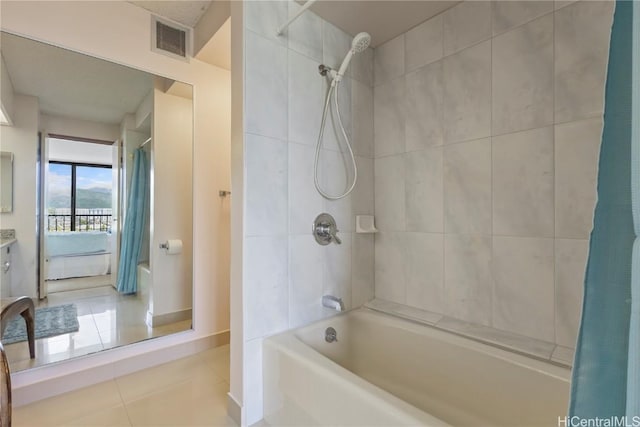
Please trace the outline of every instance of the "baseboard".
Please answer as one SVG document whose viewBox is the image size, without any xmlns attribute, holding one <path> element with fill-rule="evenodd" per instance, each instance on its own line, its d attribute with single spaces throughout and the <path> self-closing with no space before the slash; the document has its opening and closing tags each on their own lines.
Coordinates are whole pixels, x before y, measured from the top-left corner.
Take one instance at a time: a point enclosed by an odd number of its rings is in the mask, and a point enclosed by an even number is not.
<svg viewBox="0 0 640 427">
<path fill-rule="evenodd" d="M 227 393 L 227 413 L 230 418 L 239 426 L 241 426 L 242 412 L 242 408 L 241 406 L 230 393 Z"/>
<path fill-rule="evenodd" d="M 210 341 L 211 339 L 211 344 L 210 348 L 213 348 L 225 345 L 230 344 L 230 332 L 231 331 L 227 330 L 218 333 L 214 335 L 209 336 Z"/>
<path fill-rule="evenodd" d="M 192 319 L 192 309 L 186 309 L 173 312 L 155 315 L 147 311 L 147 322 L 148 326 L 153 327 L 157 327 L 186 320 Z"/>
<path fill-rule="evenodd" d="M 143 353 L 121 358 L 117 360 L 110 359 L 109 355 L 120 349 L 106 350 L 97 354 L 84 356 L 58 364 L 58 368 L 62 365 L 69 365 L 95 357 L 105 359 L 104 363 L 84 369 L 64 369 L 65 373 L 60 374 L 41 381 L 37 380 L 38 373 L 50 369 L 55 369 L 56 366 L 44 366 L 12 374 L 12 399 L 14 407 L 26 405 L 37 401 L 110 380 L 185 357 L 229 343 L 230 334 L 227 330 L 218 333 L 174 345 L 159 347 Z M 125 347 L 131 347 L 138 344 L 133 344 Z"/>
</svg>

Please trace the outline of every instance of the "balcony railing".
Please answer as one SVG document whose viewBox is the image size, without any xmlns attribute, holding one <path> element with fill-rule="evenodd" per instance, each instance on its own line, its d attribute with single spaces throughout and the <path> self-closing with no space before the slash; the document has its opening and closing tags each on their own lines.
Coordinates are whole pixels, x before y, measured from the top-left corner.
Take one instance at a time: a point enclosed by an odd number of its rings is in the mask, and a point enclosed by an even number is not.
<svg viewBox="0 0 640 427">
<path fill-rule="evenodd" d="M 68 213 L 47 214 L 47 231 L 53 232 L 86 231 L 111 231 L 112 215 L 109 213 L 102 213 L 98 214 L 92 213 L 77 213 L 74 215 Z"/>
</svg>

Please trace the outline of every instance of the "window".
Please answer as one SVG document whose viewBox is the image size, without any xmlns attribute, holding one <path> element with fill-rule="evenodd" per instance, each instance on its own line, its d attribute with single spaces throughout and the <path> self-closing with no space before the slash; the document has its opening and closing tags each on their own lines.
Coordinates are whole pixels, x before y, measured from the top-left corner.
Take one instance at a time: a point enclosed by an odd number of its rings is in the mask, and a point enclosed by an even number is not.
<svg viewBox="0 0 640 427">
<path fill-rule="evenodd" d="M 49 165 L 49 176 L 47 186 L 47 230 L 63 232 L 74 231 L 110 231 L 111 226 L 112 210 L 111 202 L 112 184 L 111 166 L 58 162 L 51 161 Z"/>
</svg>

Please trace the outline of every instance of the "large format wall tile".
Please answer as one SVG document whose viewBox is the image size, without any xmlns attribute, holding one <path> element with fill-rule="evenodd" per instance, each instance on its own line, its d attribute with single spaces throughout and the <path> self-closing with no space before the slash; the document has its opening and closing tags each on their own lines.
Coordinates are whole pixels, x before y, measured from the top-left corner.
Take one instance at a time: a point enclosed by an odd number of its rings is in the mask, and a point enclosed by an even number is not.
<svg viewBox="0 0 640 427">
<path fill-rule="evenodd" d="M 493 196 L 493 234 L 500 235 L 535 237 L 554 237 L 554 186 L 553 169 L 554 165 L 553 128 L 547 127 L 492 138 Z"/>
<path fill-rule="evenodd" d="M 491 2 L 487 1 L 465 1 L 448 10 L 443 14 L 444 22 L 444 54 L 449 55 L 458 51 L 464 48 L 491 37 Z"/>
<path fill-rule="evenodd" d="M 314 161 L 315 149 L 304 145 L 293 143 L 289 143 L 288 181 L 289 203 L 288 207 L 289 223 L 289 234 L 311 234 L 311 224 L 315 217 L 323 211 L 323 198 L 316 190 L 314 186 Z"/>
<path fill-rule="evenodd" d="M 346 54 L 351 47 L 351 38 L 348 34 L 326 21 L 323 21 L 323 64 L 337 70 L 340 66 Z M 348 77 L 351 72 L 349 68 L 346 73 Z"/>
<path fill-rule="evenodd" d="M 443 232 L 443 201 L 442 146 L 404 154 L 405 188 L 405 201 L 406 231 Z"/>
<path fill-rule="evenodd" d="M 352 307 L 358 307 L 374 298 L 375 288 L 374 257 L 374 234 L 353 234 L 352 239 L 352 252 L 351 257 L 352 261 L 352 276 L 351 280 L 352 294 L 352 299 L 351 301 Z"/>
<path fill-rule="evenodd" d="M 252 133 L 287 140 L 287 62 L 287 49 L 254 33 L 247 30 L 245 43 L 246 49 L 245 109 L 244 113 L 246 130 Z M 280 107 L 274 109 L 274 105 Z"/>
<path fill-rule="evenodd" d="M 374 50 L 374 191 L 376 223 L 381 232 L 375 239 L 376 297 L 447 313 L 456 318 L 572 346 L 578 318 L 575 290 L 565 283 L 582 281 L 584 252 L 568 246 L 586 242 L 592 225 L 608 46 L 614 2 L 526 1 L 463 2 Z M 418 263 L 423 252 L 437 252 L 437 243 L 423 241 L 425 230 L 432 240 L 444 230 L 444 288 L 422 286 L 434 280 L 435 267 Z M 356 128 L 367 121 L 359 118 L 353 126 L 355 138 L 368 132 Z M 357 141 L 356 150 L 366 158 L 368 148 Z M 442 164 L 435 162 L 434 149 L 442 149 Z M 352 196 L 352 213 L 357 213 L 360 203 Z M 354 112 L 353 116 L 369 117 L 368 110 Z M 554 238 L 558 242 L 554 273 Z M 518 308 L 533 300 L 532 307 Z M 435 293 L 424 299 L 426 290 Z M 508 305 L 512 293 L 515 304 Z"/>
<path fill-rule="evenodd" d="M 492 86 L 493 136 L 553 124 L 553 15 L 547 15 L 495 38 L 493 42 L 492 57 Z"/>
<path fill-rule="evenodd" d="M 397 155 L 375 159 L 374 168 L 374 180 L 376 225 L 379 230 L 384 231 L 405 231 L 405 184 L 404 161 L 403 155 Z"/>
<path fill-rule="evenodd" d="M 358 169 L 358 178 L 351 197 L 351 202 L 353 225 L 352 227 L 355 231 L 355 215 L 374 215 L 374 160 L 355 156 Z"/>
<path fill-rule="evenodd" d="M 491 128 L 491 41 L 486 41 L 444 59 L 443 70 L 444 79 L 443 128 L 446 143 L 475 139 L 490 136 Z"/>
<path fill-rule="evenodd" d="M 579 0 L 554 0 L 554 9 L 557 10 L 567 6 Z M 604 0 L 606 1 L 608 0 Z"/>
<path fill-rule="evenodd" d="M 403 304 L 406 302 L 404 270 L 404 249 L 405 245 L 404 236 L 405 233 L 391 232 L 380 232 L 375 235 L 375 294 L 376 298 Z"/>
<path fill-rule="evenodd" d="M 337 151 L 327 150 L 321 150 L 320 160 L 318 165 L 319 169 L 320 184 L 324 192 L 333 197 L 336 197 L 344 194 L 353 181 L 353 167 L 352 162 L 349 156 Z M 352 209 L 351 202 L 352 194 L 337 200 L 330 200 L 323 197 L 323 211 L 333 216 L 340 230 L 344 232 L 349 232 L 353 230 Z"/>
<path fill-rule="evenodd" d="M 398 78 L 374 88 L 374 153 L 375 157 L 379 157 L 394 154 L 398 154 L 405 151 L 405 102 L 405 78 Z"/>
<path fill-rule="evenodd" d="M 491 293 L 493 285 L 493 280 L 491 268 L 491 236 L 486 236 L 445 234 L 444 255 L 445 287 L 447 299 L 447 314 L 455 318 L 470 322 L 489 326 L 491 322 Z"/>
<path fill-rule="evenodd" d="M 337 94 L 338 104 L 340 115 L 340 120 L 338 120 L 337 110 L 335 107 L 335 101 L 332 94 L 332 99 L 330 103 L 330 107 L 327 112 L 326 121 L 324 130 L 322 147 L 330 150 L 347 152 L 346 140 L 343 131 L 343 129 L 350 141 L 352 140 L 352 132 L 351 128 L 352 124 L 352 82 L 350 78 L 344 77 L 334 90 Z M 323 111 L 326 94 L 329 90 L 330 82 L 328 79 L 323 79 L 321 111 Z M 342 123 L 342 128 L 339 124 Z"/>
<path fill-rule="evenodd" d="M 374 62 L 374 80 L 376 86 L 387 82 L 401 76 L 405 73 L 404 64 L 405 63 L 404 56 L 405 52 L 404 41 L 404 34 L 379 46 L 375 49 Z"/>
<path fill-rule="evenodd" d="M 351 100 L 352 104 L 351 108 L 352 122 L 352 148 L 355 154 L 359 156 L 370 158 L 374 157 L 374 124 L 373 91 L 371 87 L 356 80 L 352 80 L 352 95 Z"/>
<path fill-rule="evenodd" d="M 317 244 L 313 236 L 309 235 L 289 236 L 289 274 L 288 278 L 289 294 L 289 327 L 293 328 L 310 323 L 323 317 L 321 301 L 323 289 L 323 247 Z"/>
<path fill-rule="evenodd" d="M 438 61 L 406 75 L 406 104 L 405 127 L 405 151 L 412 151 L 442 145 L 443 141 L 442 128 L 443 84 L 442 69 L 442 62 Z"/>
<path fill-rule="evenodd" d="M 287 1 L 279 1 L 261 0 L 259 1 L 247 1 L 244 6 L 245 24 L 247 28 L 259 34 L 264 37 L 275 41 L 280 44 L 287 45 L 287 38 L 286 34 L 277 36 L 277 28 L 285 23 L 288 17 L 288 8 Z"/>
<path fill-rule="evenodd" d="M 289 48 L 310 58 L 321 63 L 323 59 L 323 46 L 322 19 L 311 11 L 308 10 L 302 14 L 290 25 L 286 31 L 285 39 L 288 39 Z M 289 11 L 289 17 L 298 11 L 301 7 L 296 1 L 288 1 Z"/>
<path fill-rule="evenodd" d="M 289 130 L 288 137 L 289 141 L 315 146 L 319 132 L 324 102 L 323 79 L 317 72 L 318 66 L 317 62 L 294 52 L 289 52 L 288 102 L 288 126 Z"/>
<path fill-rule="evenodd" d="M 289 319 L 288 271 L 288 236 L 269 236 L 267 237 L 245 237 L 243 248 L 244 254 L 243 277 L 246 306 L 245 315 L 245 340 L 261 337 L 281 331 L 288 327 Z"/>
<path fill-rule="evenodd" d="M 319 63 L 338 68 L 351 44 L 351 36 L 311 12 L 304 13 L 279 37 L 275 31 L 299 5 L 289 1 L 246 2 L 244 26 L 245 46 L 243 147 L 245 199 L 243 277 L 245 319 L 243 329 L 245 365 L 254 375 L 248 383 L 252 386 L 245 397 L 250 419 L 254 422 L 262 417 L 261 373 L 253 368 L 260 368 L 261 337 L 307 324 L 321 318 L 336 315 L 335 311 L 322 308 L 321 296 L 327 293 L 342 297 L 347 308 L 365 303 L 374 297 L 374 235 L 352 235 L 356 214 L 372 214 L 374 207 L 373 49 L 368 49 L 354 58 L 340 86 L 339 106 L 347 134 L 354 144 L 361 179 L 351 195 L 338 201 L 326 201 L 316 190 L 314 184 L 315 149 L 328 81 L 317 73 Z M 332 105 L 320 154 L 319 178 L 321 186 L 331 193 L 342 192 L 353 175 L 352 165 L 344 154 L 346 150 L 344 139 L 336 128 L 335 110 Z M 342 244 L 320 247 L 311 236 L 311 223 L 320 212 L 330 212 L 338 222 Z M 404 151 L 404 116 L 400 107 L 396 120 L 397 135 L 393 134 L 393 117 L 386 136 L 393 135 L 390 146 L 397 145 L 399 154 Z M 404 175 L 400 167 L 401 221 L 404 228 Z M 401 108 L 404 100 L 404 75 L 396 101 Z"/>
<path fill-rule="evenodd" d="M 437 233 L 421 233 L 407 232 L 405 236 L 404 257 L 406 288 L 406 303 L 411 306 L 443 314 L 445 308 L 444 275 L 443 242 L 444 235 Z"/>
<path fill-rule="evenodd" d="M 444 198 L 445 232 L 450 233 L 491 235 L 492 229 L 491 138 L 449 145 L 444 148 Z"/>
<path fill-rule="evenodd" d="M 287 143 L 283 141 L 245 133 L 246 190 L 245 195 L 246 204 L 245 217 L 245 236 L 287 234 L 287 220 L 288 196 L 287 185 L 288 177 L 287 166 L 288 162 Z"/>
<path fill-rule="evenodd" d="M 587 239 L 593 227 L 593 218 L 597 195 L 597 176 L 602 130 L 602 118 L 596 118 L 587 120 L 556 125 L 555 132 L 555 237 Z"/>
<path fill-rule="evenodd" d="M 443 54 L 443 20 L 442 15 L 438 15 L 432 19 L 430 19 L 408 31 L 405 35 L 405 72 L 409 72 L 442 58 Z"/>
<path fill-rule="evenodd" d="M 538 0 L 532 1 L 525 0 L 521 1 L 499 0 L 493 2 L 493 34 L 497 35 L 545 14 L 554 10 L 554 1 L 542 1 Z"/>
<path fill-rule="evenodd" d="M 356 80 L 369 86 L 373 86 L 374 80 L 374 65 L 373 60 L 374 56 L 373 49 L 369 46 L 365 51 L 358 54 L 353 58 L 351 63 L 352 71 L 352 77 Z"/>
<path fill-rule="evenodd" d="M 557 11 L 555 15 L 555 120 L 558 123 L 594 116 L 603 112 L 605 81 L 612 17 L 615 1 L 579 1 Z"/>
<path fill-rule="evenodd" d="M 342 299 L 346 310 L 352 307 L 351 303 L 352 293 L 351 285 L 352 269 L 351 257 L 352 255 L 352 234 L 346 233 L 340 233 L 341 244 L 332 244 L 322 247 L 324 260 L 323 267 L 323 295 L 331 295 Z"/>
<path fill-rule="evenodd" d="M 555 321 L 556 335 L 556 342 L 561 345 L 573 348 L 576 342 L 580 321 L 586 267 L 589 250 L 589 240 L 556 239 L 555 248 L 556 317 Z"/>
<path fill-rule="evenodd" d="M 493 260 L 495 284 L 493 294 L 493 327 L 554 343 L 554 243 L 553 239 L 506 237 L 493 237 Z"/>
</svg>

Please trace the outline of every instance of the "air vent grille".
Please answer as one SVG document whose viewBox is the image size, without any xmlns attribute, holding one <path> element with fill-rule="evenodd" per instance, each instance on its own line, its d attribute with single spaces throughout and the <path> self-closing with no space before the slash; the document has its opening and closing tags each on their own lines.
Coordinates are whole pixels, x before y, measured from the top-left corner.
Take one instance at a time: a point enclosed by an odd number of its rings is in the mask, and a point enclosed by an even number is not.
<svg viewBox="0 0 640 427">
<path fill-rule="evenodd" d="M 191 55 L 192 37 L 190 28 L 181 25 L 152 14 L 151 21 L 151 50 L 168 56 L 188 62 Z"/>
<path fill-rule="evenodd" d="M 163 50 L 182 57 L 186 57 L 187 41 L 187 36 L 186 31 L 167 25 L 159 21 L 156 21 L 156 49 Z"/>
</svg>

